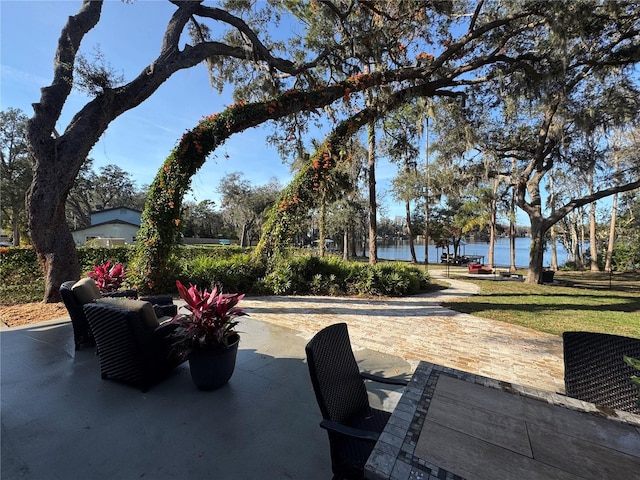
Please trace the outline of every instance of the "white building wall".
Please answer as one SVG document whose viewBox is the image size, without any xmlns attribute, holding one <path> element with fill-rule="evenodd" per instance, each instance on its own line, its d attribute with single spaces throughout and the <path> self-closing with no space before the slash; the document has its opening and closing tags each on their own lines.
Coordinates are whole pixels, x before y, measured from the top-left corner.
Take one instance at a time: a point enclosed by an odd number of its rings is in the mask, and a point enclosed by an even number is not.
<svg viewBox="0 0 640 480">
<path fill-rule="evenodd" d="M 127 244 L 131 244 L 135 243 L 135 237 L 139 230 L 139 226 L 117 223 L 94 226 L 72 232 L 75 243 L 79 246 L 84 245 L 88 239 L 95 238 L 124 238 Z"/>
</svg>

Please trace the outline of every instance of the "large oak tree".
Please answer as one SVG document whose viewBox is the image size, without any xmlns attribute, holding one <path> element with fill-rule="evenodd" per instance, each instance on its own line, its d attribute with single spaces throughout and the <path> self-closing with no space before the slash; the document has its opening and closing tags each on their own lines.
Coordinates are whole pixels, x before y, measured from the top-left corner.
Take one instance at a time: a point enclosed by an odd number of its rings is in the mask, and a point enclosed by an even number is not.
<svg viewBox="0 0 640 480">
<path fill-rule="evenodd" d="M 244 21 L 224 10 L 205 6 L 201 1 L 175 2 L 176 10 L 168 22 L 159 53 L 156 59 L 142 68 L 138 76 L 126 84 L 116 85 L 108 70 L 93 67 L 85 62 L 79 62 L 79 50 L 85 35 L 98 24 L 103 6 L 103 0 L 84 0 L 77 14 L 69 17 L 61 32 L 54 60 L 53 79 L 51 84 L 41 89 L 40 101 L 33 104 L 34 114 L 28 123 L 29 150 L 34 160 L 34 178 L 28 193 L 28 221 L 34 247 L 45 276 L 45 302 L 59 300 L 58 288 L 63 281 L 79 278 L 80 269 L 73 240 L 65 218 L 65 202 L 81 166 L 100 137 L 115 118 L 146 100 L 175 72 L 192 67 L 206 60 L 210 62 L 219 57 L 234 58 L 263 65 L 268 71 L 294 74 L 307 67 L 272 56 L 268 48 Z M 95 97 L 79 110 L 62 132 L 56 132 L 56 124 L 60 118 L 62 110 L 76 82 L 82 84 L 94 93 Z M 241 40 L 232 43 L 208 40 L 201 27 L 202 20 L 216 21 L 229 26 Z M 180 38 L 190 28 L 196 41 L 181 46 Z"/>
</svg>

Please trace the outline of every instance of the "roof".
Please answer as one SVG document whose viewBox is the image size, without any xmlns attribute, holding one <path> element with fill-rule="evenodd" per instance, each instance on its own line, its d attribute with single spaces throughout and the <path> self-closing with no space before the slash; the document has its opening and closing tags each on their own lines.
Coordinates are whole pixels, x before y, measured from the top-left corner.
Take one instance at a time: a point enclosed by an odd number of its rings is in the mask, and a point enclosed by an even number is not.
<svg viewBox="0 0 640 480">
<path fill-rule="evenodd" d="M 94 227 L 107 225 L 114 224 L 130 225 L 139 228 L 141 224 L 138 224 L 121 220 L 117 219 L 116 219 L 108 221 L 102 222 L 85 227 L 77 229 L 71 230 L 73 232 L 77 232 L 85 230 L 87 230 Z"/>
<path fill-rule="evenodd" d="M 143 212 L 140 210 L 135 209 L 125 206 L 120 206 L 118 207 L 108 208 L 100 210 L 94 210 L 89 213 L 92 214 L 107 212 L 111 211 L 124 209 L 141 214 Z"/>
</svg>

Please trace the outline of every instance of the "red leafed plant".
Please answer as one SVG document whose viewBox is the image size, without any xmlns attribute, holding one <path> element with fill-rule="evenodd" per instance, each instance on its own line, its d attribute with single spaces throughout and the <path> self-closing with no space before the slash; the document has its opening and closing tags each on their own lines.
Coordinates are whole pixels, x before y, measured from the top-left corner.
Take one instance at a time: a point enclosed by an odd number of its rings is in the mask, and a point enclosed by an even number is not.
<svg viewBox="0 0 640 480">
<path fill-rule="evenodd" d="M 111 267 L 111 261 L 109 260 L 103 265 L 97 265 L 93 266 L 93 271 L 86 273 L 89 277 L 93 278 L 98 288 L 102 293 L 115 292 L 121 287 L 126 277 L 126 271 L 122 264 L 118 263 Z"/>
<path fill-rule="evenodd" d="M 245 294 L 222 294 L 215 286 L 211 292 L 199 290 L 197 286 L 192 285 L 187 289 L 180 281 L 176 281 L 177 286 L 180 297 L 187 303 L 184 307 L 191 313 L 176 315 L 171 321 L 179 326 L 175 333 L 176 338 L 187 347 L 193 349 L 211 349 L 228 346 L 230 338 L 238 333 L 233 328 L 239 323 L 236 318 L 247 314 L 240 308 L 235 306 L 244 298 Z"/>
</svg>

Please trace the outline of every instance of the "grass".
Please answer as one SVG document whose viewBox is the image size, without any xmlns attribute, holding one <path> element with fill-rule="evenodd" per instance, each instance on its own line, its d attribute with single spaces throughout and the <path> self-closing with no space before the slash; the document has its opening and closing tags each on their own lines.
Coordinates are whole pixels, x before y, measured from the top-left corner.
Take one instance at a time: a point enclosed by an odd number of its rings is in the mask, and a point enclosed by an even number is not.
<svg viewBox="0 0 640 480">
<path fill-rule="evenodd" d="M 557 334 L 570 330 L 580 330 L 615 334 L 640 338 L 640 274 L 635 273 L 615 274 L 611 277 L 607 274 L 591 272 L 566 272 L 560 271 L 555 274 L 555 281 L 553 285 L 530 285 L 522 282 L 506 281 L 492 281 L 493 276 L 482 279 L 460 278 L 477 284 L 480 288 L 479 295 L 460 299 L 443 304 L 449 308 L 461 312 L 523 326 L 548 333 Z"/>
</svg>

